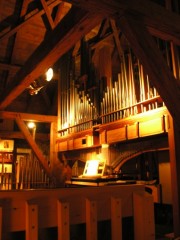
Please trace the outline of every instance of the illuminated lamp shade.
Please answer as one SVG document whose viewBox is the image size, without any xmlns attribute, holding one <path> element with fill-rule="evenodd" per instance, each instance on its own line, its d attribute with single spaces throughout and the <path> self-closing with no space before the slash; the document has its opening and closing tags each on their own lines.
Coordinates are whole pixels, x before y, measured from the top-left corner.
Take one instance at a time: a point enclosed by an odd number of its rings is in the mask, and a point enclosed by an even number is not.
<svg viewBox="0 0 180 240">
<path fill-rule="evenodd" d="M 46 73 L 46 81 L 51 81 L 53 77 L 53 69 L 51 68 L 49 68 Z"/>
<path fill-rule="evenodd" d="M 35 123 L 33 122 L 28 122 L 27 126 L 28 126 L 29 129 L 32 129 L 36 127 Z"/>
</svg>

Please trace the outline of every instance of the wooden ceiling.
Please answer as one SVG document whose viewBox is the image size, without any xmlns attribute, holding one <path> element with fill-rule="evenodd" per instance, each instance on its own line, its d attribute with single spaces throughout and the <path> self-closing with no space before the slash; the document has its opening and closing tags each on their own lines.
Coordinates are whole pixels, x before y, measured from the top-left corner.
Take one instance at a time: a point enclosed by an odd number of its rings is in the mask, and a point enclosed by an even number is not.
<svg viewBox="0 0 180 240">
<path fill-rule="evenodd" d="M 30 96 L 28 88 L 32 83 L 44 75 L 45 71 L 51 66 L 55 66 L 61 56 L 72 48 L 76 48 L 79 41 L 86 35 L 90 33 L 95 34 L 97 33 L 96 27 L 100 25 L 104 19 L 111 19 L 127 38 L 137 56 L 141 61 L 173 117 L 178 124 L 180 123 L 180 85 L 179 72 L 175 77 L 167 66 L 152 39 L 152 35 L 159 37 L 172 43 L 172 45 L 180 46 L 180 18 L 179 14 L 167 9 L 154 1 L 146 0 L 103 0 L 99 1 L 95 0 L 70 0 L 66 1 L 54 0 L 0 0 L 0 110 L 16 111 L 52 115 L 57 115 L 57 81 L 55 80 L 45 85 L 37 95 Z M 166 0 L 166 6 L 170 6 L 170 0 Z M 117 37 L 115 27 L 113 35 Z M 174 3 L 179 2 L 174 0 Z M 117 48 L 120 51 L 119 45 Z"/>
</svg>

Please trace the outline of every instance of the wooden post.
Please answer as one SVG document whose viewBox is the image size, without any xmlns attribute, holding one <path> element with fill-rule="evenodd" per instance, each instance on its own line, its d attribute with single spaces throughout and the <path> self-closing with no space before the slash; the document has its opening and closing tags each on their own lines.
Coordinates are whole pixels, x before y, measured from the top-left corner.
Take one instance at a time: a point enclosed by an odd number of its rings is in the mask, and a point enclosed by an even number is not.
<svg viewBox="0 0 180 240">
<path fill-rule="evenodd" d="M 86 240 L 97 240 L 97 205 L 95 201 L 92 201 L 88 199 L 86 199 Z"/>
<path fill-rule="evenodd" d="M 180 189 L 179 191 L 180 184 L 179 180 L 180 178 L 179 173 L 180 165 L 179 161 L 180 153 L 179 145 L 180 137 L 180 130 L 178 126 L 173 120 L 172 116 L 169 115 L 169 125 L 168 132 L 169 152 L 170 159 L 171 173 L 171 177 L 172 195 L 173 215 L 173 220 L 174 236 L 177 237 L 180 235 Z M 172 41 L 171 40 L 170 44 L 172 63 L 173 72 L 175 79 L 179 79 L 178 55 L 177 46 L 174 45 Z M 172 11 L 172 5 L 171 1 L 166 1 L 166 7 L 167 9 Z"/>
<path fill-rule="evenodd" d="M 2 207 L 0 207 L 0 240 L 2 240 Z"/>
<path fill-rule="evenodd" d="M 26 203 L 26 240 L 38 240 L 38 206 L 34 204 L 32 204 Z"/>
<path fill-rule="evenodd" d="M 57 215 L 58 221 L 57 220 L 58 234 L 58 240 L 69 240 L 70 238 L 69 215 L 69 203 L 64 202 L 64 203 L 59 201 L 58 199 L 57 204 L 57 211 L 58 217 Z"/>
<path fill-rule="evenodd" d="M 56 147 L 57 131 L 57 122 L 51 122 L 50 129 L 50 163 L 52 166 L 53 169 L 53 162 L 56 158 L 57 160 L 57 152 Z"/>
<path fill-rule="evenodd" d="M 122 218 L 121 199 L 117 198 L 111 198 L 111 234 L 112 240 L 122 240 Z"/>
<path fill-rule="evenodd" d="M 180 150 L 179 146 L 180 136 L 180 131 L 178 127 L 171 116 L 169 114 L 169 124 L 168 133 L 169 151 L 170 163 L 171 171 L 171 175 L 172 195 L 173 215 L 173 221 L 174 233 L 175 237 L 180 235 L 180 188 L 180 177 L 179 172 L 180 168 L 180 164 L 179 160 L 180 156 Z"/>
<path fill-rule="evenodd" d="M 45 157 L 44 156 L 41 150 L 34 140 L 25 123 L 21 118 L 20 115 L 18 115 L 15 120 L 16 120 L 16 122 L 19 128 L 22 132 L 24 134 L 25 138 L 29 144 L 37 158 L 40 163 L 44 169 L 46 171 L 47 175 L 51 177 L 51 169 L 49 167 Z"/>
<path fill-rule="evenodd" d="M 141 193 L 135 193 L 133 194 L 134 222 L 134 239 L 137 240 L 155 240 L 155 230 L 154 217 L 154 213 L 153 196 L 145 192 Z"/>
<path fill-rule="evenodd" d="M 105 161 L 105 162 L 109 167 L 110 165 L 110 156 L 109 158 L 110 154 L 109 145 L 105 143 L 102 144 L 101 152 L 103 161 Z"/>
</svg>

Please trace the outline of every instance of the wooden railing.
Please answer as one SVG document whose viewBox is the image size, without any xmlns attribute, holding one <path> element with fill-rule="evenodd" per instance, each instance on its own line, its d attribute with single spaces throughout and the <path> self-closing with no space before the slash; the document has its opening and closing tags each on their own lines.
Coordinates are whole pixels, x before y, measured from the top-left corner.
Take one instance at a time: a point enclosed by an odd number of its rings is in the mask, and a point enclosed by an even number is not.
<svg viewBox="0 0 180 240">
<path fill-rule="evenodd" d="M 101 115 L 96 118 L 91 118 L 87 120 L 82 120 L 80 123 L 76 124 L 70 125 L 58 131 L 61 137 L 62 136 L 66 136 L 66 135 L 82 131 L 93 128 L 99 124 L 104 124 L 111 123 L 118 120 L 128 118 L 126 117 L 134 116 L 134 115 L 150 111 L 161 107 L 165 105 L 162 101 L 161 97 L 159 95 L 149 99 L 142 101 L 144 102 L 139 102 L 135 104 L 121 108 L 115 108 L 111 109 L 107 107 L 107 110 L 103 105 L 103 111 Z M 116 106 L 116 105 L 113 101 L 112 106 Z"/>
<path fill-rule="evenodd" d="M 23 232 L 25 240 L 37 240 L 42 239 L 43 230 L 50 228 L 55 228 L 57 231 L 57 237 L 52 239 L 63 240 L 70 240 L 70 228 L 72 225 L 85 224 L 86 234 L 86 240 L 98 240 L 98 222 L 108 220 L 111 222 L 110 226 L 111 240 L 122 240 L 122 219 L 128 217 L 133 217 L 134 226 L 132 227 L 135 240 L 151 240 L 155 239 L 153 199 L 152 195 L 146 193 L 144 185 L 112 185 L 100 187 L 68 188 L 45 190 L 0 191 L 0 240 L 11 240 L 12 233 Z"/>
</svg>

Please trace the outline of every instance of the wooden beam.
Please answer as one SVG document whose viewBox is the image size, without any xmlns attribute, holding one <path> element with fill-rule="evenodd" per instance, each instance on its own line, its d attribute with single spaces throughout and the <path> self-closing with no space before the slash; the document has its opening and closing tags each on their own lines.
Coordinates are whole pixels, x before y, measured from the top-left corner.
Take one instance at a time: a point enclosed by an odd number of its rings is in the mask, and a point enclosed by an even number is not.
<svg viewBox="0 0 180 240">
<path fill-rule="evenodd" d="M 33 138 L 32 134 L 31 134 L 23 120 L 19 117 L 21 116 L 17 116 L 16 119 L 15 118 L 17 124 L 19 128 L 22 132 L 25 138 L 29 144 L 33 151 L 40 163 L 43 168 L 49 177 L 51 177 L 51 169 L 48 165 L 47 161 L 41 151 L 36 143 Z"/>
<path fill-rule="evenodd" d="M 25 20 L 21 20 L 19 24 L 12 28 L 10 28 L 12 30 L 9 30 L 9 27 L 8 28 L 3 30 L 2 32 L 1 30 L 0 37 L 0 41 L 4 39 L 8 38 L 15 34 L 17 31 L 23 27 L 33 19 L 36 17 L 38 17 L 42 16 L 45 12 L 45 11 L 43 8 L 42 10 L 34 9 L 34 10 L 25 15 L 23 19 Z M 49 0 L 47 3 L 48 6 L 52 8 L 56 6 L 62 2 L 61 0 L 57 0 L 53 1 L 53 2 Z"/>
<path fill-rule="evenodd" d="M 55 26 L 58 24 L 63 17 L 63 10 L 65 3 L 66 2 L 63 2 L 59 4 L 58 8 L 54 21 Z"/>
<path fill-rule="evenodd" d="M 100 39 L 101 38 L 105 37 L 107 29 L 109 28 L 109 19 L 104 19 L 102 22 L 97 35 Z"/>
<path fill-rule="evenodd" d="M 51 123 L 50 130 L 50 163 L 53 169 L 54 165 L 54 162 L 55 164 L 58 160 L 56 148 L 57 146 L 56 147 L 57 133 L 57 123 Z"/>
<path fill-rule="evenodd" d="M 148 32 L 143 23 L 142 19 L 138 19 L 127 14 L 122 16 L 117 20 L 118 24 L 128 40 L 132 47 L 134 52 L 139 59 L 146 71 L 148 75 L 150 80 L 153 84 L 162 98 L 169 111 L 178 125 L 180 122 L 180 110 L 179 106 L 180 98 L 180 83 L 173 75 L 167 64 L 164 59 L 154 40 Z"/>
<path fill-rule="evenodd" d="M 80 47 L 80 41 L 78 41 L 75 45 L 73 51 L 72 56 L 76 56 L 78 54 Z"/>
<path fill-rule="evenodd" d="M 63 19 L 57 26 L 48 36 L 31 56 L 27 61 L 22 69 L 17 73 L 12 82 L 12 85 L 8 86 L 4 94 L 1 98 L 0 108 L 1 110 L 8 106 L 13 100 L 23 92 L 25 88 L 29 86 L 34 80 L 44 73 L 45 69 L 49 68 L 51 66 L 66 52 L 78 41 L 93 28 L 102 20 L 102 17 L 94 13 L 88 13 L 80 9 L 72 8 Z"/>
<path fill-rule="evenodd" d="M 2 240 L 2 235 L 3 223 L 2 225 L 3 221 L 3 213 L 2 215 L 3 210 L 1 206 L 0 209 L 0 240 Z"/>
<path fill-rule="evenodd" d="M 23 136 L 22 132 L 18 131 L 0 131 L 0 138 L 5 139 L 24 139 L 24 134 Z M 36 134 L 36 140 L 45 141 L 49 141 L 50 139 L 50 138 L 49 134 L 37 133 Z"/>
<path fill-rule="evenodd" d="M 15 53 L 17 42 L 17 33 L 16 35 L 15 33 L 14 38 L 12 38 L 12 42 L 11 45 L 12 43 L 11 51 L 11 55 L 9 57 L 9 63 L 14 62 L 13 59 L 15 58 L 13 57 Z M 23 0 L 22 4 L 20 10 L 19 8 L 20 12 L 19 19 L 22 19 L 26 12 L 27 12 L 30 1 L 31 0 Z M 8 83 L 10 80 L 11 78 L 12 80 L 12 75 L 10 74 L 8 74 L 6 78 L 6 82 L 5 85 L 8 85 Z M 13 77 L 15 74 L 14 72 L 14 74 Z"/>
<path fill-rule="evenodd" d="M 91 45 L 91 49 L 95 49 L 99 47 L 102 47 L 102 45 L 107 45 L 105 46 L 110 45 L 110 39 L 114 38 L 113 37 L 113 33 L 109 33 L 107 34 L 103 37 L 98 39 L 98 41 L 92 44 Z"/>
<path fill-rule="evenodd" d="M 22 66 L 12 65 L 13 64 L 0 63 L 0 69 L 4 70 L 13 71 L 18 71 L 21 67 Z"/>
<path fill-rule="evenodd" d="M 180 236 L 180 227 L 179 229 L 180 223 L 180 177 L 179 173 L 180 169 L 180 160 L 179 162 L 180 156 L 180 147 L 179 149 L 180 135 L 179 130 L 176 125 L 176 123 L 175 125 L 171 116 L 169 116 L 168 138 L 169 146 L 170 169 L 171 171 L 171 183 L 172 195 L 173 215 L 173 230 L 175 237 L 176 237 Z"/>
<path fill-rule="evenodd" d="M 47 4 L 45 0 L 40 0 L 46 15 L 50 26 L 52 30 L 53 28 L 54 30 L 55 25 L 53 21 L 52 17 Z"/>
<path fill-rule="evenodd" d="M 116 26 L 116 24 L 114 19 L 110 19 L 110 22 L 113 33 L 114 39 L 117 49 L 119 57 L 119 59 L 121 59 L 123 55 L 123 50 L 120 43 L 119 36 L 119 32 Z"/>
<path fill-rule="evenodd" d="M 19 116 L 20 116 L 21 119 L 25 121 L 32 121 L 32 120 L 34 121 L 47 123 L 56 122 L 57 120 L 57 116 L 42 115 L 38 114 L 21 113 L 17 112 L 1 111 L 0 112 L 0 119 L 14 119 Z"/>
<path fill-rule="evenodd" d="M 180 45 L 180 17 L 179 15 L 168 10 L 158 4 L 154 3 L 149 0 L 125 0 L 127 1 L 121 0 L 110 0 L 112 1 L 106 0 L 101 1 L 91 0 L 87 1 L 81 0 L 66 0 L 70 3 L 87 10 L 88 11 L 92 11 L 96 10 L 97 15 L 99 13 L 104 14 L 105 18 L 111 17 L 123 14 L 124 11 L 128 11 L 134 14 L 134 16 L 141 16 L 148 28 L 151 33 L 157 36 L 167 40 L 172 40 L 175 44 Z"/>
</svg>

